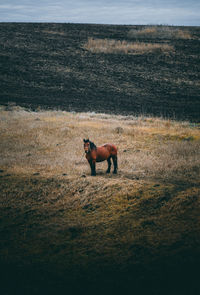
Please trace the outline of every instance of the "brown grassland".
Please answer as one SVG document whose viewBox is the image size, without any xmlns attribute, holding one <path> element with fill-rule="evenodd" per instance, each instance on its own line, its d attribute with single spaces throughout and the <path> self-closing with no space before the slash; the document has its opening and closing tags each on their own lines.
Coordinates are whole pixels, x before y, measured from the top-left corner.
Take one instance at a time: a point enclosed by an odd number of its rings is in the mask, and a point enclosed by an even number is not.
<svg viewBox="0 0 200 295">
<path fill-rule="evenodd" d="M 124 294 L 175 294 L 199 294 L 198 273 L 195 268 L 199 266 L 200 226 L 199 174 L 200 168 L 200 125 L 196 123 L 180 122 L 153 117 L 140 117 L 87 113 L 73 113 L 62 111 L 43 111 L 33 112 L 16 106 L 11 108 L 0 107 L 0 185 L 1 197 L 0 202 L 1 260 L 2 294 L 42 294 L 60 294 L 64 291 L 69 292 L 64 294 L 89 294 L 105 294 L 119 291 Z M 119 171 L 117 175 L 105 174 L 107 163 L 97 164 L 97 177 L 91 177 L 89 166 L 84 156 L 82 139 L 88 137 L 98 145 L 108 142 L 114 143 L 118 147 Z"/>
</svg>

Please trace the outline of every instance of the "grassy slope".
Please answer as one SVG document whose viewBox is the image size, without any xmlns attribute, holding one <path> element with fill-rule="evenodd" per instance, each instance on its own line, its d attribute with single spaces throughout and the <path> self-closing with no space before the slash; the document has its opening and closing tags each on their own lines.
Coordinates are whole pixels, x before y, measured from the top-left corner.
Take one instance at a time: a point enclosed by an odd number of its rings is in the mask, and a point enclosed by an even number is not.
<svg viewBox="0 0 200 295">
<path fill-rule="evenodd" d="M 178 122 L 153 118 L 87 114 L 75 114 L 64 112 L 27 112 L 19 108 L 8 112 L 1 108 L 0 118 L 1 138 L 0 186 L 1 194 L 0 214 L 1 218 L 1 275 L 3 283 L 1 287 L 6 294 L 15 294 L 19 292 L 25 294 L 53 294 L 67 290 L 83 294 L 90 292 L 97 294 L 119 292 L 142 294 L 198 294 L 199 288 L 198 280 L 199 254 L 199 211 L 200 207 L 199 196 L 200 138 L 199 125 L 186 122 Z M 106 163 L 98 164 L 96 177 L 91 177 L 89 167 L 83 155 L 82 137 L 91 137 L 97 145 L 111 141 L 119 147 L 119 175 L 105 175 Z"/>
<path fill-rule="evenodd" d="M 67 110 L 109 112 L 121 114 L 150 114 L 174 117 L 184 120 L 199 121 L 199 32 L 199 27 L 179 28 L 182 34 L 170 33 L 177 31 L 178 27 L 159 27 L 153 30 L 140 26 L 118 26 L 71 24 L 24 24 L 0 23 L 0 45 L 1 67 L 0 75 L 1 85 L 0 102 L 5 104 L 12 101 L 18 104 L 37 108 L 38 106 L 55 108 L 61 108 Z M 163 52 L 162 50 L 136 51 L 136 54 L 126 54 L 120 52 L 110 53 L 94 53 L 87 49 L 88 38 L 111 39 L 129 42 L 144 42 L 149 45 L 154 44 L 175 48 L 171 51 Z M 135 33 L 143 29 L 145 33 L 141 34 Z"/>
</svg>

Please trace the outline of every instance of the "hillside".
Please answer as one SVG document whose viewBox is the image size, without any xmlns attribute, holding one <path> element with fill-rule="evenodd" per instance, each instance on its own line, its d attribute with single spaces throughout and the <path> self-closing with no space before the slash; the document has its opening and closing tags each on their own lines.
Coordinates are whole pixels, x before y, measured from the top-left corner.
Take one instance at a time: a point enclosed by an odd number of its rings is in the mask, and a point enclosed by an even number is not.
<svg viewBox="0 0 200 295">
<path fill-rule="evenodd" d="M 144 114 L 168 117 L 199 122 L 200 114 L 199 67 L 200 31 L 199 27 L 129 26 L 70 24 L 10 23 L 0 23 L 0 53 L 1 63 L 0 76 L 1 84 L 0 103 L 5 105 L 11 102 L 34 109 L 39 107 L 72 111 L 92 111 L 117 114 Z"/>
<path fill-rule="evenodd" d="M 0 107 L 0 214 L 1 218 L 0 229 L 0 274 L 1 280 L 0 293 L 9 295 L 24 294 L 135 294 L 170 295 L 199 294 L 200 232 L 199 212 L 200 208 L 200 188 L 199 183 L 200 161 L 200 124 L 184 121 L 166 120 L 154 117 L 113 115 L 89 113 L 78 113 L 62 111 L 42 111 L 34 112 L 17 106 L 9 107 Z M 107 166 L 105 162 L 97 164 L 97 177 L 90 176 L 90 169 L 84 155 L 83 139 L 89 136 L 98 146 L 109 141 L 118 146 L 119 170 L 117 175 L 105 173 Z"/>
</svg>

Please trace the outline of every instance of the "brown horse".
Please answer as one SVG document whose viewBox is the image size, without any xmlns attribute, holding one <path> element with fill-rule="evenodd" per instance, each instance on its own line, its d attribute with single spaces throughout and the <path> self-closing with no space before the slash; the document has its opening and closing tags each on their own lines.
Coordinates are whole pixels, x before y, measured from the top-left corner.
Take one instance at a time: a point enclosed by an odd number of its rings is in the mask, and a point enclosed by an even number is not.
<svg viewBox="0 0 200 295">
<path fill-rule="evenodd" d="M 86 154 L 86 158 L 88 161 L 90 165 L 91 169 L 91 175 L 94 176 L 96 175 L 96 162 L 101 162 L 105 160 L 107 160 L 108 164 L 108 168 L 106 172 L 109 173 L 110 173 L 111 163 L 111 158 L 112 158 L 114 166 L 114 171 L 112 172 L 116 175 L 118 166 L 117 165 L 117 149 L 115 145 L 111 144 L 105 144 L 102 146 L 97 147 L 95 144 L 88 139 L 84 139 L 84 149 Z"/>
</svg>

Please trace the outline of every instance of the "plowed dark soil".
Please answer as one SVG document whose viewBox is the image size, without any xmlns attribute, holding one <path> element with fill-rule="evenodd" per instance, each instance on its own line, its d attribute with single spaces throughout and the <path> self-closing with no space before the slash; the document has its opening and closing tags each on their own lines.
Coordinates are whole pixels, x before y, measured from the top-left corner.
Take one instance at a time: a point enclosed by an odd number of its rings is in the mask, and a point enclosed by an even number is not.
<svg viewBox="0 0 200 295">
<path fill-rule="evenodd" d="M 200 115 L 199 78 L 199 65 L 200 31 L 198 27 L 178 28 L 189 33 L 191 37 L 185 38 L 177 37 L 167 34 L 165 29 L 162 34 L 153 36 L 149 35 L 138 38 L 137 34 L 130 39 L 130 29 L 139 30 L 144 27 L 137 26 L 90 25 L 82 24 L 40 24 L 0 23 L 0 47 L 1 65 L 0 76 L 1 84 L 0 103 L 5 104 L 12 102 L 35 109 L 39 106 L 43 108 L 55 108 L 73 111 L 90 111 L 120 114 L 143 114 L 161 116 L 194 121 L 199 121 Z M 146 43 L 161 43 L 171 45 L 175 48 L 173 52 L 164 53 L 158 50 L 151 52 L 133 54 L 115 53 L 93 53 L 83 48 L 89 37 L 95 38 L 145 42 Z"/>
</svg>

